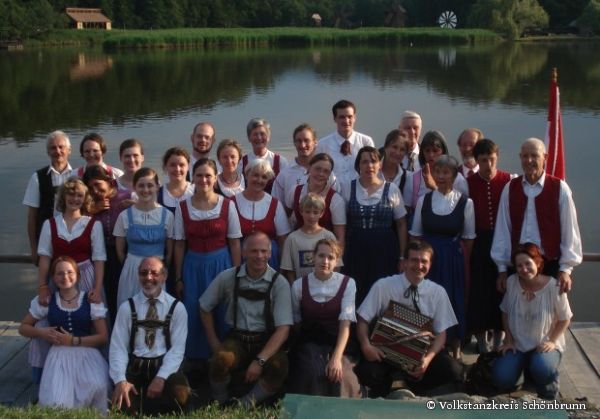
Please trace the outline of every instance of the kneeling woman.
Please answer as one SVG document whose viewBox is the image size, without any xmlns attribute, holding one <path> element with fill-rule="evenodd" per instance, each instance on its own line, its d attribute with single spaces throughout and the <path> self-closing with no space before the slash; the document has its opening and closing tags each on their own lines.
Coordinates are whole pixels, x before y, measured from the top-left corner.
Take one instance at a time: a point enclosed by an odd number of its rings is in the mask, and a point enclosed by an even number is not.
<svg viewBox="0 0 600 419">
<path fill-rule="evenodd" d="M 556 279 L 541 274 L 543 267 L 543 259 L 539 248 L 530 242 L 520 246 L 513 254 L 512 261 L 517 273 L 508 278 L 506 292 L 500 306 L 504 329 L 506 335 L 504 343 L 500 349 L 503 356 L 495 361 L 492 372 L 493 383 L 501 390 L 510 390 L 517 384 L 524 369 L 529 370 L 539 396 L 546 399 L 555 399 L 558 394 L 558 369 L 565 347 L 564 333 L 569 325 L 572 314 L 566 293 L 559 293 Z"/>
<path fill-rule="evenodd" d="M 20 335 L 32 338 L 41 338 L 52 344 L 45 362 L 39 390 L 39 403 L 43 406 L 53 406 L 70 408 L 93 407 L 105 414 L 107 410 L 107 397 L 109 386 L 108 366 L 97 347 L 104 345 L 109 340 L 105 318 L 106 309 L 102 303 L 96 304 L 89 301 L 88 294 L 78 289 L 79 269 L 75 260 L 67 256 L 59 256 L 52 263 L 50 273 L 58 291 L 52 295 L 48 306 L 42 306 L 37 296 L 32 300 L 29 312 L 23 320 L 19 330 Z M 48 319 L 49 327 L 36 328 L 35 323 L 43 319 Z"/>
<path fill-rule="evenodd" d="M 358 352 L 357 346 L 350 337 L 350 324 L 356 322 L 355 307 L 356 286 L 353 279 L 333 271 L 340 257 L 340 248 L 337 242 L 331 239 L 322 239 L 317 242 L 314 252 L 314 272 L 296 280 L 292 286 L 292 300 L 294 320 L 299 330 L 299 338 L 297 346 L 293 352 L 290 391 L 298 393 L 323 396 L 360 397 L 360 386 L 353 369 L 356 364 Z"/>
</svg>

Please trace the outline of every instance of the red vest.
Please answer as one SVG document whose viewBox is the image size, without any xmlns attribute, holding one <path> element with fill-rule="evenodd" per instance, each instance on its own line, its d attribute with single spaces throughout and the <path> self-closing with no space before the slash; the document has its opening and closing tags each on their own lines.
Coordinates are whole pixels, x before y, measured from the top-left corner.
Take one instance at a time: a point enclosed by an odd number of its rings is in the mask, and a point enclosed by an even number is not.
<svg viewBox="0 0 600 419">
<path fill-rule="evenodd" d="M 561 241 L 560 232 L 560 212 L 559 207 L 560 179 L 550 175 L 546 174 L 543 188 L 540 194 L 536 197 L 534 202 L 541 242 L 546 260 L 551 261 L 560 258 L 560 245 Z M 509 188 L 509 208 L 512 227 L 511 236 L 512 249 L 516 249 L 520 241 L 523 221 L 527 203 L 527 197 L 524 192 L 522 182 L 524 176 L 519 176 L 511 181 Z"/>
<path fill-rule="evenodd" d="M 50 223 L 53 260 L 59 256 L 69 256 L 75 260 L 78 263 L 91 259 L 92 253 L 92 247 L 91 234 L 95 220 L 90 219 L 82 234 L 70 242 L 58 236 L 56 221 L 54 217 L 49 219 Z"/>
<path fill-rule="evenodd" d="M 219 217 L 215 219 L 199 220 L 194 220 L 190 217 L 187 200 L 181 201 L 180 204 L 187 243 L 187 248 L 192 251 L 198 253 L 206 253 L 220 249 L 227 245 L 228 217 L 229 213 L 228 209 L 230 200 L 224 197 Z"/>
<path fill-rule="evenodd" d="M 330 209 L 331 200 L 335 193 L 335 191 L 333 188 L 329 188 L 325 198 L 325 208 L 323 214 L 319 220 L 319 225 L 324 228 L 330 231 L 333 231 L 332 215 Z M 300 211 L 300 196 L 302 189 L 303 185 L 297 185 L 294 192 L 293 209 L 295 215 L 296 221 L 296 230 L 302 227 L 304 223 L 303 218 Z"/>
<path fill-rule="evenodd" d="M 276 198 L 272 197 L 272 198 L 266 217 L 261 220 L 253 220 L 245 218 L 242 216 L 234 196 L 233 200 L 236 206 L 238 212 L 241 230 L 244 238 L 256 231 L 261 231 L 269 236 L 272 241 L 276 238 L 275 218 L 278 201 Z"/>
<path fill-rule="evenodd" d="M 502 171 L 497 171 L 496 176 L 488 182 L 477 174 L 468 177 L 467 180 L 469 191 L 469 198 L 473 200 L 476 225 L 476 230 L 494 232 L 501 193 L 505 186 L 510 180 L 510 174 Z"/>
</svg>

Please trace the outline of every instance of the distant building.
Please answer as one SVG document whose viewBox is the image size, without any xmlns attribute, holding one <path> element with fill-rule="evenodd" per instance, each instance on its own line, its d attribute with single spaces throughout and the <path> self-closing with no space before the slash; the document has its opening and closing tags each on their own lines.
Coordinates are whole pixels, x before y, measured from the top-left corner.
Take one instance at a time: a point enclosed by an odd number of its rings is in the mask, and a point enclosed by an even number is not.
<svg viewBox="0 0 600 419">
<path fill-rule="evenodd" d="M 100 29 L 111 30 L 111 20 L 103 14 L 101 9 L 97 8 L 66 8 L 66 13 L 72 20 L 74 29 Z"/>
</svg>

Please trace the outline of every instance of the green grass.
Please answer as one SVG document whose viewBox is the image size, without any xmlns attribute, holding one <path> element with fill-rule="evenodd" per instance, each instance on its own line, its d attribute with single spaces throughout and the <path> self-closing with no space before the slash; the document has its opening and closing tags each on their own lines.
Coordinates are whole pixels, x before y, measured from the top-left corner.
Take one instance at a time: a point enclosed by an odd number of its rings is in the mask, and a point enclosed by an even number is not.
<svg viewBox="0 0 600 419">
<path fill-rule="evenodd" d="M 229 29 L 207 28 L 188 28 L 157 30 L 114 30 L 110 31 L 90 30 L 58 30 L 49 32 L 26 42 L 30 46 L 43 45 L 55 46 L 72 45 L 84 45 L 88 46 L 101 45 L 108 49 L 185 48 L 218 48 L 223 47 L 252 48 L 264 46 L 312 46 L 319 45 L 350 46 L 360 44 L 395 45 L 400 44 L 471 44 L 501 41 L 501 37 L 493 32 L 479 29 L 401 28 L 364 28 L 351 30 L 328 28 L 311 28 L 287 27 L 285 28 L 237 28 Z"/>
<path fill-rule="evenodd" d="M 98 412 L 89 409 L 83 410 L 74 410 L 43 408 L 38 406 L 18 407 L 8 407 L 0 405 L 0 417 L 4 419 L 58 419 L 69 418 L 92 419 L 98 419 L 103 417 Z M 273 419 L 282 417 L 279 407 L 265 408 L 247 409 L 228 407 L 223 409 L 215 404 L 190 412 L 185 413 L 185 418 L 220 419 Z M 123 414 L 111 412 L 110 417 L 121 419 L 132 418 Z M 184 416 L 169 415 L 159 417 L 163 418 L 180 418 Z"/>
</svg>

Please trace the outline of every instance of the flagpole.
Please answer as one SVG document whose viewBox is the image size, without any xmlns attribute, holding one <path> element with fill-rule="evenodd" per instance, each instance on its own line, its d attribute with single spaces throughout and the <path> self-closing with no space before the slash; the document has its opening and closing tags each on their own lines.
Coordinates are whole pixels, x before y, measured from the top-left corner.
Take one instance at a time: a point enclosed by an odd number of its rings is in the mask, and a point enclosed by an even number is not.
<svg viewBox="0 0 600 419">
<path fill-rule="evenodd" d="M 562 121 L 560 107 L 560 96 L 558 84 L 558 75 L 557 68 L 553 67 L 551 72 L 551 76 L 549 92 L 549 98 L 547 124 L 547 128 L 545 142 L 548 155 L 546 165 L 546 173 L 557 177 L 563 180 L 565 179 L 565 173 L 564 150 L 563 140 Z"/>
</svg>

